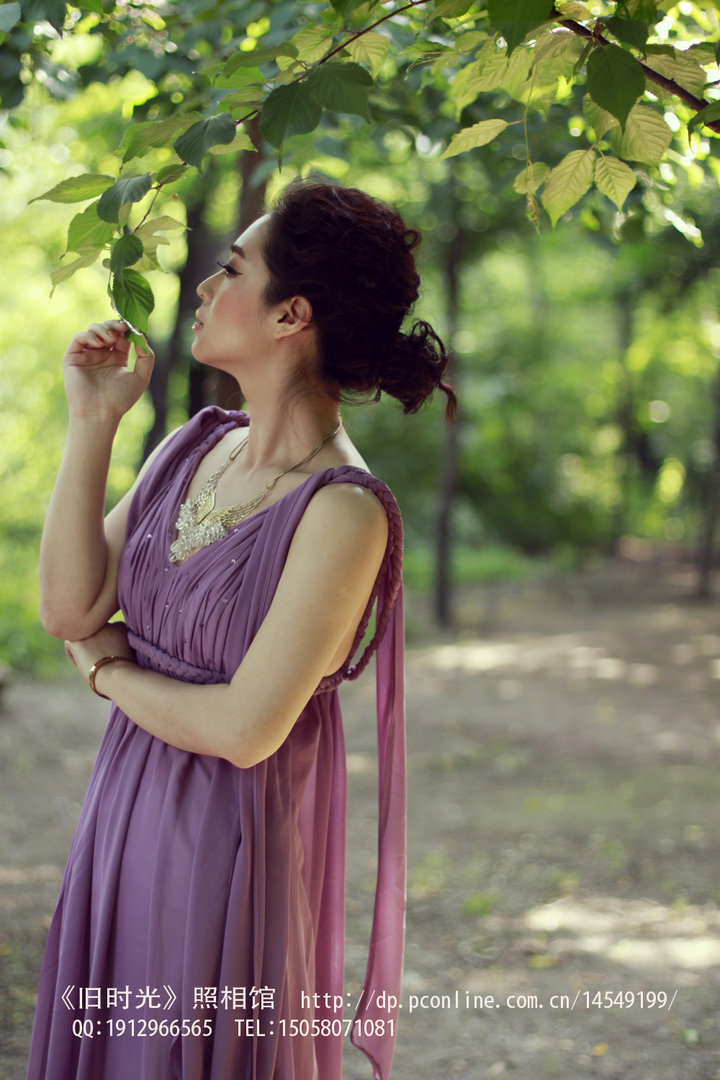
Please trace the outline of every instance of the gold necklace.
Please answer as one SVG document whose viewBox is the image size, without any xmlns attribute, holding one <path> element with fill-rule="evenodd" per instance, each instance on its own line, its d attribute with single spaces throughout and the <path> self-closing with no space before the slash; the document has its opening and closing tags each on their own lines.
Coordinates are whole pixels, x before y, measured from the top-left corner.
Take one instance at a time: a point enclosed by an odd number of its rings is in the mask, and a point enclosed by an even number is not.
<svg viewBox="0 0 720 1080">
<path fill-rule="evenodd" d="M 176 527 L 178 534 L 170 548 L 170 560 L 179 565 L 195 551 L 224 537 L 231 528 L 245 520 L 258 508 L 281 478 L 310 460 L 338 433 L 342 425 L 341 418 L 336 427 L 299 461 L 283 470 L 265 484 L 260 493 L 243 504 L 227 507 L 215 507 L 217 484 L 229 466 L 240 454 L 247 444 L 247 439 L 230 453 L 227 459 L 210 477 L 196 496 L 183 502 L 180 507 Z"/>
</svg>

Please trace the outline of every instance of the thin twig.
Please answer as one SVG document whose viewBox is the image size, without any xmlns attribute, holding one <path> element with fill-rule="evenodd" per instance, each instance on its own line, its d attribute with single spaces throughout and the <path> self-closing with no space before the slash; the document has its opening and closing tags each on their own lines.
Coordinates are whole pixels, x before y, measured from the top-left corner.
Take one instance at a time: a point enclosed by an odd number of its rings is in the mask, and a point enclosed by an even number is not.
<svg viewBox="0 0 720 1080">
<path fill-rule="evenodd" d="M 386 14 L 375 22 L 347 38 L 335 47 L 318 62 L 317 66 L 327 63 L 331 58 L 340 52 L 353 42 L 372 31 L 385 22 L 406 11 L 428 3 L 430 0 L 413 0 L 405 5 Z M 261 110 L 258 107 L 235 122 L 237 126 L 258 115 Z M 305 70 L 294 82 L 298 83 L 307 78 L 310 72 Z"/>
</svg>

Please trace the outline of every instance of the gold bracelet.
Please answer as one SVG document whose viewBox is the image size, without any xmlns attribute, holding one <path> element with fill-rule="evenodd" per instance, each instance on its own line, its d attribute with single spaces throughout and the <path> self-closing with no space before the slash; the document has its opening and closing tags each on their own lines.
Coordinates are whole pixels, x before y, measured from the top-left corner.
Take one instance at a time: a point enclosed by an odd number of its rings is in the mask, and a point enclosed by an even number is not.
<svg viewBox="0 0 720 1080">
<path fill-rule="evenodd" d="M 122 656 L 110 655 L 100 659 L 93 664 L 88 675 L 88 682 L 90 687 L 97 696 L 110 700 L 108 696 L 98 691 L 95 685 L 95 679 L 98 671 L 108 663 L 116 661 L 133 662 L 130 658 Z"/>
</svg>

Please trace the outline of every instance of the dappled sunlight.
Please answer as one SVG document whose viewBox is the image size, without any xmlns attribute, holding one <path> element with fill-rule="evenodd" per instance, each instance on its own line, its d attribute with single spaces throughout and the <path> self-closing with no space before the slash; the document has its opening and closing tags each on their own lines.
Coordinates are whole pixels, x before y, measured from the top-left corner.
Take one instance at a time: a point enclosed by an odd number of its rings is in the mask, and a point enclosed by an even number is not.
<svg viewBox="0 0 720 1080">
<path fill-rule="evenodd" d="M 62 871 L 58 866 L 46 864 L 23 867 L 0 866 L 0 886 L 22 885 L 55 880 Z"/>
<path fill-rule="evenodd" d="M 715 654 L 720 651 L 720 639 L 713 635 L 703 635 L 703 640 L 671 649 L 666 666 L 644 662 L 633 662 L 613 655 L 602 645 L 589 643 L 589 635 L 578 632 L 520 637 L 510 640 L 469 639 L 416 650 L 415 655 L 426 671 L 475 673 L 507 671 L 522 674 L 545 672 L 575 680 L 593 679 L 608 682 L 624 682 L 640 687 L 653 685 L 661 681 L 664 674 L 672 674 L 673 668 L 699 663 L 704 679 L 720 678 L 720 659 Z"/>
<path fill-rule="evenodd" d="M 528 930 L 549 936 L 548 948 L 558 955 L 596 954 L 605 960 L 636 969 L 659 968 L 666 972 L 669 967 L 690 970 L 708 969 L 720 963 L 720 911 L 688 905 L 665 905 L 647 900 L 615 900 L 611 898 L 591 896 L 582 898 L 566 898 L 530 910 L 522 920 Z"/>
</svg>

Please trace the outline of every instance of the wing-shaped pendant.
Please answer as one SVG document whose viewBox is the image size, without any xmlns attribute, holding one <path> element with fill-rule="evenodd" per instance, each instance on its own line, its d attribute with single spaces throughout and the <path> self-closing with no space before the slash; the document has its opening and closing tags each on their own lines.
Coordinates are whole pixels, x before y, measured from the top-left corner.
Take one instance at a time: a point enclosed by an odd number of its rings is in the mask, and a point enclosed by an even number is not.
<svg viewBox="0 0 720 1080">
<path fill-rule="evenodd" d="M 195 521 L 198 526 L 208 517 L 215 507 L 215 491 L 214 489 L 206 493 L 203 498 L 199 498 L 195 513 Z"/>
</svg>

